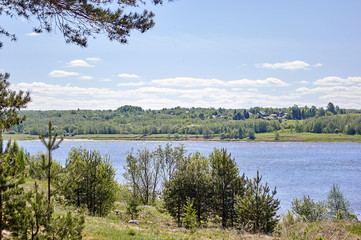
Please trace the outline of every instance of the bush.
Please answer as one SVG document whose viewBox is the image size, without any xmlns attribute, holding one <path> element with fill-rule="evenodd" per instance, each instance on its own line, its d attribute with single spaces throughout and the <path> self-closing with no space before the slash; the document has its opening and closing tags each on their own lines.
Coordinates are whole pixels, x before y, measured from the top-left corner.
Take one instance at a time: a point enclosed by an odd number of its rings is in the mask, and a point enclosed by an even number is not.
<svg viewBox="0 0 361 240">
<path fill-rule="evenodd" d="M 303 196 L 303 198 L 299 199 L 295 199 L 291 204 L 292 212 L 302 217 L 304 221 L 309 222 L 321 221 L 325 219 L 326 217 L 326 210 L 325 203 L 321 201 L 317 202 L 315 202 L 308 196 Z"/>
<path fill-rule="evenodd" d="M 274 140 L 277 141 L 279 140 L 280 136 L 278 132 L 276 132 L 275 135 Z"/>
</svg>

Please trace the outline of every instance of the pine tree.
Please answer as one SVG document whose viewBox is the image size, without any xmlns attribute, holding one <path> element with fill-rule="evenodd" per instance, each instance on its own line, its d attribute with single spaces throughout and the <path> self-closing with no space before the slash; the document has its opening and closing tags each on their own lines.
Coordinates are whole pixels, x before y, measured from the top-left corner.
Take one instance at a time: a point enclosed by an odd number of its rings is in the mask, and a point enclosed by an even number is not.
<svg viewBox="0 0 361 240">
<path fill-rule="evenodd" d="M 18 232 L 22 228 L 21 221 L 24 217 L 23 212 L 26 205 L 24 198 L 24 190 L 21 186 L 24 182 L 24 167 L 16 161 L 16 155 L 14 154 L 9 155 L 10 142 L 9 142 L 4 152 L 0 152 L 0 240 L 2 239 L 2 235 L 4 230 L 14 233 Z"/>
<path fill-rule="evenodd" d="M 253 233 L 271 233 L 277 224 L 278 220 L 277 211 L 279 208 L 280 201 L 277 199 L 275 199 L 276 191 L 276 187 L 271 193 L 267 182 L 264 187 L 261 183 L 262 178 L 257 170 L 257 176 L 253 180 L 249 180 L 246 191 L 245 195 L 242 197 L 238 197 L 236 207 L 236 212 L 238 219 L 238 227 L 242 228 Z"/>
<path fill-rule="evenodd" d="M 234 159 L 231 156 L 224 148 L 220 150 L 216 149 L 210 154 L 210 161 L 212 181 L 213 191 L 212 207 L 214 212 L 221 217 L 222 221 L 222 227 L 226 227 L 233 226 L 234 220 L 234 204 L 236 195 L 242 195 L 242 188 L 243 182 L 239 175 L 239 171 Z"/>
<path fill-rule="evenodd" d="M 46 148 L 48 152 L 48 157 L 47 174 L 48 194 L 48 202 L 50 205 L 51 201 L 51 180 L 52 180 L 51 176 L 52 156 L 52 152 L 58 148 L 60 144 L 63 140 L 62 136 L 58 142 L 57 143 L 57 139 L 58 133 L 56 132 L 53 137 L 52 132 L 52 125 L 51 121 L 49 121 L 48 128 L 48 141 L 46 141 L 45 137 L 43 134 L 39 137 L 41 141 Z"/>
<path fill-rule="evenodd" d="M 328 194 L 328 198 L 326 204 L 326 205 L 328 209 L 328 214 L 330 219 L 346 219 L 353 220 L 358 218 L 356 216 L 352 214 L 352 210 L 349 202 L 344 196 L 338 185 L 334 184 Z"/>
<path fill-rule="evenodd" d="M 182 217 L 182 220 L 186 228 L 190 229 L 192 232 L 194 228 L 198 226 L 198 224 L 196 220 L 197 216 L 196 211 L 193 207 L 193 201 L 188 198 L 184 207 L 183 208 L 184 213 Z"/>
<path fill-rule="evenodd" d="M 75 2 L 71 0 L 53 1 L 38 0 L 22 1 L 14 1 L 0 0 L 0 13 L 13 18 L 29 19 L 36 20 L 38 25 L 33 28 L 36 33 L 58 31 L 63 34 L 64 38 L 67 43 L 74 43 L 81 46 L 86 47 L 88 37 L 94 37 L 99 34 L 104 34 L 112 41 L 117 41 L 121 43 L 126 43 L 131 31 L 137 30 L 143 33 L 154 26 L 154 13 L 144 8 L 146 3 L 155 5 L 162 4 L 163 0 L 153 0 L 149 1 L 145 0 L 121 0 L 117 1 L 109 0 L 104 1 L 90 0 L 84 0 L 80 2 Z M 10 37 L 12 41 L 16 40 L 16 36 L 0 26 L 0 36 L 5 36 Z M 137 10 L 143 6 L 142 11 Z M 0 48 L 3 46 L 0 40 Z"/>
<path fill-rule="evenodd" d="M 163 197 L 165 202 L 165 206 L 173 217 L 174 217 L 180 225 L 181 221 L 181 217 L 184 212 L 184 206 L 187 204 L 186 199 L 191 200 L 196 213 L 196 219 L 199 225 L 202 220 L 206 220 L 211 209 L 211 199 L 212 190 L 209 160 L 199 153 L 196 153 L 180 162 L 177 170 L 171 179 L 164 184 Z"/>
<path fill-rule="evenodd" d="M 22 227 L 19 223 L 22 218 L 22 211 L 25 207 L 24 194 L 24 189 L 20 186 L 24 181 L 23 171 L 25 166 L 15 153 L 15 149 L 10 152 L 10 140 L 4 152 L 3 145 L 2 134 L 5 130 L 9 130 L 14 125 L 21 123 L 26 118 L 18 116 L 18 110 L 25 108 L 30 99 L 29 93 L 21 91 L 17 92 L 9 89 L 10 85 L 8 81 L 10 75 L 6 73 L 7 74 L 0 74 L 0 240 L 3 238 L 3 231 L 8 230 L 11 232 L 16 232 Z"/>
</svg>

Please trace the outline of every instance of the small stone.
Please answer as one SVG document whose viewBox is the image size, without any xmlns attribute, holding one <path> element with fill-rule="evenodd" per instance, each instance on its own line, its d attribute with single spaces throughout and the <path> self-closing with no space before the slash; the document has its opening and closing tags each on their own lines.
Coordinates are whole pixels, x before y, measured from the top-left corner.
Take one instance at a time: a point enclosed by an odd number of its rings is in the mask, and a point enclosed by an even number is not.
<svg viewBox="0 0 361 240">
<path fill-rule="evenodd" d="M 132 220 L 128 221 L 128 223 L 139 225 L 140 224 L 138 220 Z"/>
</svg>

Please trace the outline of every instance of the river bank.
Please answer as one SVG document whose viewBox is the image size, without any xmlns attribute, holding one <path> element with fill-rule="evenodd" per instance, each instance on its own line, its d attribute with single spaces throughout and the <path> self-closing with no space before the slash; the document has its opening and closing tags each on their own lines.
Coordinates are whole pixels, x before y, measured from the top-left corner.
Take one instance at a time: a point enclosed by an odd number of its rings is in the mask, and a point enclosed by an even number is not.
<svg viewBox="0 0 361 240">
<path fill-rule="evenodd" d="M 146 135 L 140 134 L 92 134 L 68 136 L 65 136 L 64 139 L 69 140 L 114 140 L 137 141 L 224 141 L 231 142 L 246 141 L 253 142 L 251 141 L 260 142 L 361 142 L 361 135 L 332 134 L 303 133 L 292 133 L 288 131 L 278 131 L 279 137 L 277 141 L 275 137 L 276 133 L 275 132 L 269 133 L 260 133 L 255 135 L 256 139 L 252 140 L 248 138 L 240 139 L 223 139 L 218 135 L 214 135 L 214 137 L 207 139 L 202 136 L 204 135 L 193 135 L 171 134 L 150 134 Z M 2 139 L 7 140 L 11 139 L 20 140 L 37 140 L 40 138 L 36 135 L 22 134 L 4 134 Z"/>
</svg>

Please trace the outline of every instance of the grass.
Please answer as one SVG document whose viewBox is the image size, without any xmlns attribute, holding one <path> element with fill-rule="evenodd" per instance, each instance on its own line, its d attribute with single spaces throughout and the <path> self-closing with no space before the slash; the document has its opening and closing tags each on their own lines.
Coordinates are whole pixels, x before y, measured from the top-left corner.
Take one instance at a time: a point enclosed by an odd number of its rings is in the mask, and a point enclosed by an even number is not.
<svg viewBox="0 0 361 240">
<path fill-rule="evenodd" d="M 166 239 L 192 239 L 196 240 L 209 239 L 242 239 L 241 235 L 235 229 L 223 229 L 215 225 L 212 225 L 197 229 L 194 233 L 182 227 L 178 227 L 167 213 L 162 213 L 152 206 L 141 206 L 139 216 L 137 219 L 140 223 L 140 225 L 129 224 L 128 221 L 131 219 L 126 215 L 123 207 L 118 205 L 116 212 L 116 214 L 112 213 L 107 218 L 91 217 L 90 216 L 86 218 L 86 225 L 84 231 L 84 239 L 94 240 L 127 239 L 153 239 L 157 240 Z M 273 239 L 266 235 L 253 235 L 245 234 L 246 239 Z"/>
<path fill-rule="evenodd" d="M 170 216 L 162 211 L 158 211 L 156 207 L 150 206 L 141 206 L 139 216 L 137 219 L 140 223 L 140 225 L 129 224 L 130 217 L 125 213 L 125 204 L 118 203 L 115 211 L 105 218 L 87 216 L 85 228 L 83 233 L 84 239 L 92 240 L 145 239 L 163 240 L 166 239 L 187 239 L 191 240 L 220 239 L 254 239 L 266 240 L 277 239 L 281 240 L 296 239 L 314 240 L 321 236 L 329 240 L 349 239 L 354 240 L 361 238 L 361 223 L 342 220 L 325 221 L 310 223 L 301 222 L 287 227 L 278 227 L 278 229 L 273 235 L 255 234 L 251 234 L 244 232 L 240 232 L 235 229 L 222 229 L 218 223 L 208 223 L 207 225 L 197 228 L 194 233 L 182 227 L 178 227 Z"/>
<path fill-rule="evenodd" d="M 141 240 L 145 239 L 164 240 L 182 239 L 193 240 L 220 239 L 229 239 L 270 240 L 307 239 L 314 240 L 321 236 L 329 240 L 348 239 L 352 240 L 361 239 L 361 223 L 342 220 L 325 221 L 310 223 L 300 222 L 287 227 L 281 223 L 273 235 L 255 234 L 251 234 L 244 232 L 240 232 L 235 229 L 222 229 L 219 223 L 213 222 L 205 224 L 198 228 L 193 232 L 183 227 L 178 227 L 170 215 L 162 208 L 162 204 L 158 201 L 156 206 L 139 206 L 139 215 L 136 219 L 141 223 L 138 225 L 128 223 L 130 217 L 126 212 L 126 206 L 125 202 L 117 202 L 114 210 L 106 217 L 86 216 L 85 225 L 83 232 L 83 239 L 88 240 L 116 240 L 131 239 Z M 60 215 L 65 214 L 66 210 L 72 210 L 76 215 L 76 210 L 72 207 L 62 205 L 58 202 L 55 207 L 55 215 Z M 26 190 L 32 190 L 34 185 L 34 180 L 30 179 L 26 179 L 26 183 L 23 185 Z M 38 181 L 40 191 L 46 192 L 46 182 Z"/>
<path fill-rule="evenodd" d="M 294 239 L 315 240 L 321 236 L 328 240 L 337 240 L 341 239 L 356 240 L 361 238 L 361 227 L 360 222 L 354 222 L 343 220 L 327 220 L 329 221 L 324 221 L 309 223 L 297 223 L 286 228 L 280 229 L 279 236 L 275 239 Z"/>
</svg>

